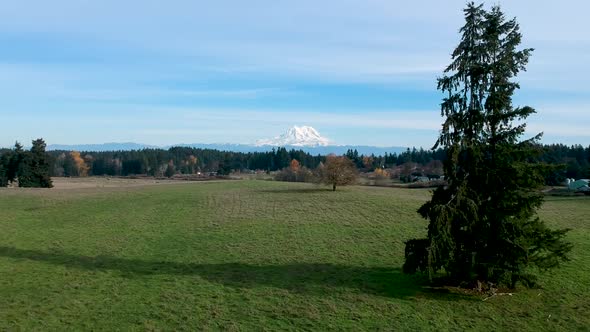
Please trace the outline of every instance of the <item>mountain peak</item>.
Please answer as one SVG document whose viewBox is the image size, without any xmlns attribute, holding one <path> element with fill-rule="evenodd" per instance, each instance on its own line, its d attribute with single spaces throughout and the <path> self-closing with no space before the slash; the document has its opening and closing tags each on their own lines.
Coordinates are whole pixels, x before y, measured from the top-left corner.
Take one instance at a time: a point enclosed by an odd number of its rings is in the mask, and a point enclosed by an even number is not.
<svg viewBox="0 0 590 332">
<path fill-rule="evenodd" d="M 328 146 L 330 142 L 327 138 L 322 137 L 318 131 L 312 127 L 308 126 L 293 126 L 281 135 L 271 139 L 263 139 L 256 142 L 256 146 L 296 146 L 305 147 L 324 146 Z"/>
</svg>

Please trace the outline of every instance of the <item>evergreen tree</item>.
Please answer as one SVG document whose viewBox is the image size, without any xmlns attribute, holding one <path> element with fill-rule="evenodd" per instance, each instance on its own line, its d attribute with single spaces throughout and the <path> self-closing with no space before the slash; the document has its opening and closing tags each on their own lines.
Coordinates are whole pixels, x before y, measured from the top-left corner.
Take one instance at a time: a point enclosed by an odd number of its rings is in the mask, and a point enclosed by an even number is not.
<svg viewBox="0 0 590 332">
<path fill-rule="evenodd" d="M 12 153 L 8 151 L 4 151 L 0 156 L 0 187 L 7 187 L 7 186 L 9 182 L 8 172 L 9 170 L 11 157 Z"/>
<path fill-rule="evenodd" d="M 32 142 L 32 147 L 30 151 L 21 153 L 23 154 L 22 162 L 19 165 L 17 173 L 19 182 L 19 187 L 30 187 L 51 188 L 53 185 L 50 176 L 50 167 L 48 155 L 45 150 L 46 146 L 45 142 L 41 139 L 37 139 Z"/>
<path fill-rule="evenodd" d="M 537 159 L 541 150 L 538 143 L 541 134 L 524 141 L 519 140 L 525 129 L 524 119 L 536 112 L 529 106 L 513 108 L 512 95 L 520 86 L 512 80 L 526 65 L 533 49 L 517 49 L 522 39 L 516 19 L 506 20 L 498 6 L 486 11 L 483 6 L 470 3 L 465 10 L 465 25 L 461 28 L 462 40 L 452 54 L 452 62 L 438 82 L 438 88 L 446 95 L 441 105 L 441 113 L 445 118 L 440 135 L 434 148 L 441 147 L 446 149 L 444 172 L 449 185 L 436 189 L 431 199 L 419 209 L 419 213 L 429 221 L 427 240 L 409 241 L 406 250 L 405 272 L 413 272 L 417 269 L 427 270 L 431 275 L 442 268 L 456 281 L 470 284 L 481 281 L 513 287 L 520 281 L 529 286 L 534 281 L 533 268 L 553 268 L 565 259 L 572 246 L 562 240 L 567 230 L 549 230 L 535 214 L 542 203 L 543 196 L 539 190 L 548 171 L 546 164 L 530 162 Z"/>
<path fill-rule="evenodd" d="M 277 170 L 282 169 L 289 166 L 290 160 L 289 155 L 285 147 L 279 147 L 276 152 L 274 165 L 276 166 L 272 170 Z"/>
<path fill-rule="evenodd" d="M 8 182 L 11 182 L 15 181 L 18 175 L 19 168 L 21 167 L 25 152 L 24 151 L 22 145 L 16 141 L 14 149 L 9 155 L 8 168 L 7 166 L 6 174 Z"/>
<path fill-rule="evenodd" d="M 172 161 L 170 161 L 167 166 L 165 171 L 164 175 L 169 178 L 173 177 L 176 173 L 176 170 Z"/>
</svg>

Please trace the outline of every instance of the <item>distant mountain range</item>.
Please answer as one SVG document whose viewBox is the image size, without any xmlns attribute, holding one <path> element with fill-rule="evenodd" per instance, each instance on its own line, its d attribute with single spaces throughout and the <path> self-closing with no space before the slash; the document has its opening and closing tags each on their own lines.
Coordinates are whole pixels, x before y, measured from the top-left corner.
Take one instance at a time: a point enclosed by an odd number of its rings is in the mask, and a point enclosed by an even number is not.
<svg viewBox="0 0 590 332">
<path fill-rule="evenodd" d="M 93 152 L 116 151 L 140 150 L 144 149 L 157 148 L 167 149 L 171 147 L 188 147 L 204 149 L 211 149 L 223 151 L 242 152 L 246 153 L 251 152 L 263 152 L 270 151 L 279 147 L 284 147 L 288 149 L 302 150 L 313 155 L 325 155 L 333 153 L 340 155 L 345 153 L 350 149 L 357 150 L 359 154 L 373 155 L 382 155 L 386 153 L 399 153 L 404 151 L 408 148 L 399 146 L 385 147 L 378 147 L 361 145 L 357 146 L 353 145 L 331 145 L 330 140 L 321 136 L 318 131 L 311 127 L 306 126 L 300 127 L 294 126 L 281 135 L 271 139 L 258 140 L 255 144 L 204 144 L 200 143 L 186 144 L 177 144 L 166 146 L 158 146 L 134 143 L 115 143 L 93 144 L 69 145 L 48 145 L 47 150 L 63 150 L 68 151 L 72 150 Z"/>
<path fill-rule="evenodd" d="M 223 151 L 242 152 L 246 153 L 251 152 L 264 152 L 269 151 L 278 147 L 268 145 L 262 146 L 239 144 L 202 144 L 198 143 L 190 144 L 177 144 L 169 146 L 156 146 L 144 144 L 132 143 L 106 143 L 104 144 L 64 145 L 48 145 L 47 150 L 53 151 L 57 150 L 72 151 L 70 150 L 93 152 L 116 151 L 143 150 L 142 149 L 156 148 L 167 149 L 171 147 L 188 147 L 204 149 L 211 149 Z M 333 153 L 339 155 L 346 153 L 350 149 L 357 150 L 359 154 L 371 155 L 369 154 L 379 155 L 395 153 L 406 151 L 407 147 L 382 147 L 366 146 L 344 145 L 336 145 L 309 147 L 286 145 L 284 147 L 289 150 L 293 149 L 298 150 L 302 150 L 313 155 L 325 155 Z"/>
<path fill-rule="evenodd" d="M 152 145 L 133 143 L 132 142 L 122 143 L 116 143 L 112 143 L 94 144 L 76 144 L 72 145 L 54 144 L 49 144 L 46 149 L 51 151 L 58 150 L 63 150 L 68 151 L 72 150 L 79 151 L 90 151 L 94 152 L 115 151 L 122 151 L 139 150 L 151 148 L 166 148 Z"/>
</svg>

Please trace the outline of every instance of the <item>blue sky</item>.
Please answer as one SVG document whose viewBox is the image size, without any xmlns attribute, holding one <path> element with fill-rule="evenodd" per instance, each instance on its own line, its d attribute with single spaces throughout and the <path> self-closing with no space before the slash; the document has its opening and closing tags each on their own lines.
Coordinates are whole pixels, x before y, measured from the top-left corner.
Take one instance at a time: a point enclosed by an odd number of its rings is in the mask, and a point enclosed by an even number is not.
<svg viewBox="0 0 590 332">
<path fill-rule="evenodd" d="M 276 136 L 292 125 L 310 125 L 337 144 L 430 147 L 436 139 L 441 120 L 439 112 L 440 95 L 436 90 L 436 79 L 450 59 L 449 54 L 458 41 L 465 1 L 346 1 L 154 1 L 146 0 L 110 1 L 38 1 L 21 0 L 3 3 L 0 17 L 0 146 L 10 146 L 17 140 L 27 143 L 41 136 L 50 144 L 133 142 L 160 145 L 179 143 L 252 143 L 258 139 Z M 499 1 L 509 17 L 516 16 L 524 36 L 523 46 L 536 48 L 526 73 L 519 76 L 522 88 L 515 97 L 515 104 L 534 106 L 539 113 L 529 119 L 530 134 L 543 131 L 545 143 L 590 144 L 590 44 L 589 3 L 585 1 L 541 1 Z"/>
</svg>

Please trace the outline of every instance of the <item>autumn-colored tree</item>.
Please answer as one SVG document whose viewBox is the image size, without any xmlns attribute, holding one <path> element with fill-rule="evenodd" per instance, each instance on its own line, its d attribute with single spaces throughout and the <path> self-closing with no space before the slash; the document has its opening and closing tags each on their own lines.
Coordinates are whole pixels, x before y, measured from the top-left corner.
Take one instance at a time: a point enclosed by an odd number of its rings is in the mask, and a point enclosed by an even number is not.
<svg viewBox="0 0 590 332">
<path fill-rule="evenodd" d="M 300 164 L 298 160 L 294 159 L 290 161 L 290 167 L 293 172 L 297 172 L 300 168 Z"/>
<path fill-rule="evenodd" d="M 375 168 L 375 169 L 371 177 L 369 178 L 373 178 L 374 184 L 379 185 L 387 185 L 389 182 L 390 177 L 390 173 L 385 169 L 381 167 Z"/>
<path fill-rule="evenodd" d="M 70 151 L 70 156 L 73 162 L 75 170 L 76 175 L 79 176 L 83 177 L 88 176 L 88 172 L 89 168 L 85 162 L 85 160 L 81 157 L 80 152 L 76 151 Z"/>
<path fill-rule="evenodd" d="M 318 167 L 319 181 L 325 184 L 331 185 L 334 192 L 337 186 L 343 186 L 355 183 L 358 175 L 357 170 L 353 162 L 346 157 L 342 156 L 329 155 L 326 159 L 326 162 Z"/>
<path fill-rule="evenodd" d="M 374 160 L 375 159 L 371 156 L 364 156 L 362 160 L 363 165 L 366 169 L 370 169 L 372 167 Z"/>
<path fill-rule="evenodd" d="M 389 178 L 390 175 L 389 175 L 388 171 L 382 168 L 376 168 L 374 172 L 375 178 L 378 179 L 385 179 Z"/>
<path fill-rule="evenodd" d="M 292 159 L 289 167 L 284 168 L 280 171 L 276 173 L 274 178 L 278 181 L 297 182 L 307 182 L 313 180 L 313 173 L 309 169 L 304 166 L 301 166 L 300 162 L 296 159 Z"/>
<path fill-rule="evenodd" d="M 193 174 L 196 173 L 197 169 L 196 164 L 197 166 L 198 159 L 193 155 L 189 155 L 186 161 L 187 170 L 189 174 Z"/>
</svg>

